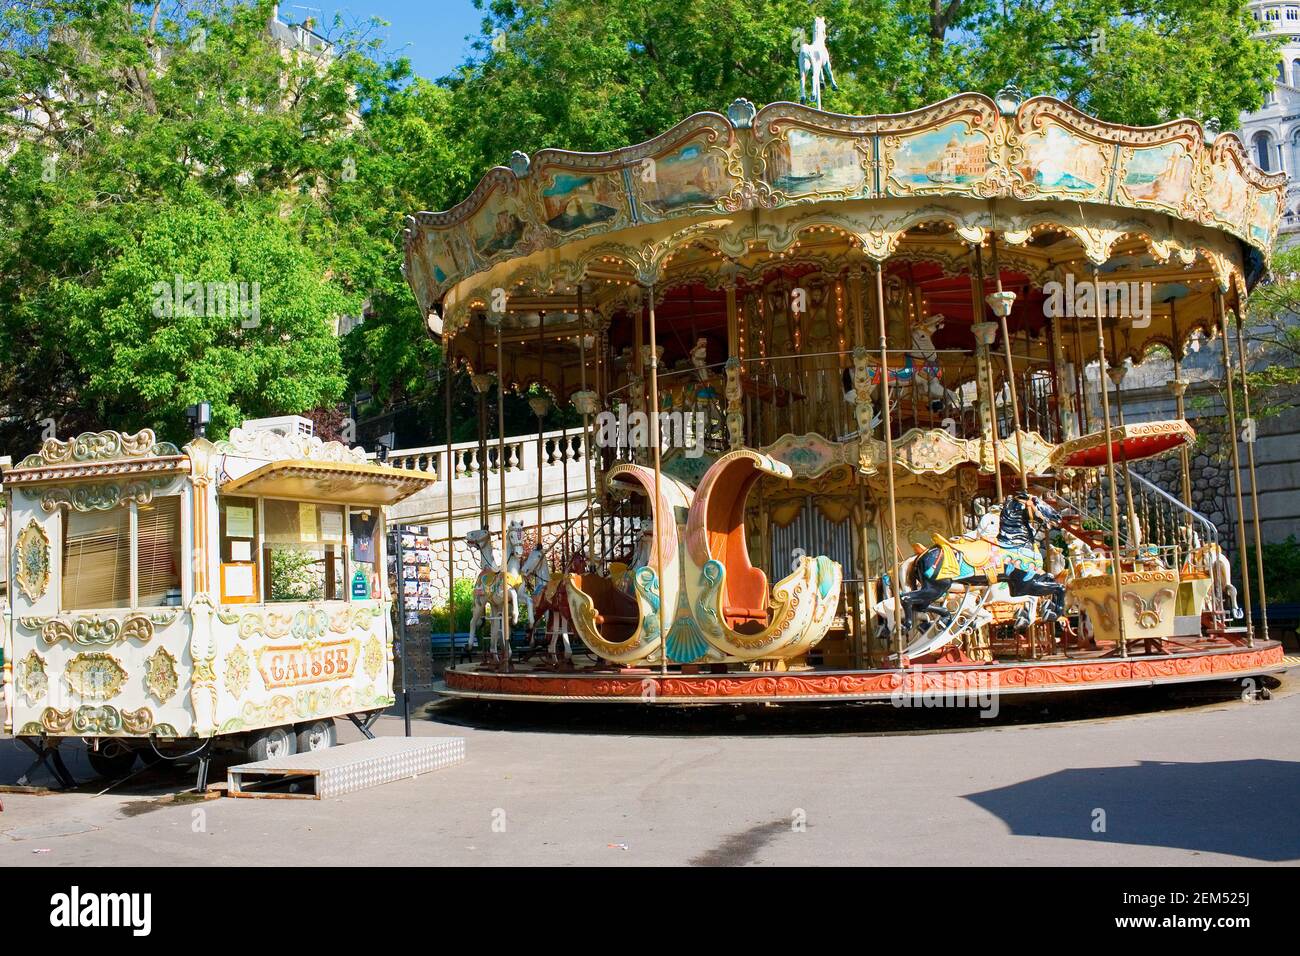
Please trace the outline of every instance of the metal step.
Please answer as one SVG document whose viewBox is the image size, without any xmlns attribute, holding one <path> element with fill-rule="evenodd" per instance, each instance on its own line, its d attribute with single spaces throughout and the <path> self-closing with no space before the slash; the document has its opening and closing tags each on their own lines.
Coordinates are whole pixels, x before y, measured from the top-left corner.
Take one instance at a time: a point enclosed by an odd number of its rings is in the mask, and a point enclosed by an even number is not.
<svg viewBox="0 0 1300 956">
<path fill-rule="evenodd" d="M 236 797 L 264 797 L 321 799 L 356 791 L 440 769 L 462 762 L 465 757 L 465 738 L 378 737 L 331 748 L 234 766 L 228 769 L 228 795 Z"/>
</svg>

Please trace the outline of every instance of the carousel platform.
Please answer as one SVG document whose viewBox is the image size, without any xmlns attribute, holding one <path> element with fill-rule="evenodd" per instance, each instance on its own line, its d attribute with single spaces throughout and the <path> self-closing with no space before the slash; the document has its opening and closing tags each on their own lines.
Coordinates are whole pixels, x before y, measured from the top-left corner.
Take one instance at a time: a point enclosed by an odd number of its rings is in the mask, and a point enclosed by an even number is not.
<svg viewBox="0 0 1300 956">
<path fill-rule="evenodd" d="M 1113 648 L 1070 656 L 1017 662 L 913 665 L 905 669 L 750 671 L 719 673 L 686 673 L 639 668 L 617 669 L 607 668 L 556 672 L 525 664 L 506 674 L 482 664 L 464 664 L 448 670 L 438 692 L 454 698 L 564 703 L 581 702 L 676 705 L 922 700 L 936 695 L 1025 696 L 1066 692 L 1132 688 L 1203 681 L 1233 680 L 1280 673 L 1300 663 L 1300 659 L 1285 657 L 1280 642 L 1258 640 L 1252 648 L 1213 641 L 1192 641 L 1176 645 L 1166 641 L 1166 652 L 1115 656 Z"/>
</svg>

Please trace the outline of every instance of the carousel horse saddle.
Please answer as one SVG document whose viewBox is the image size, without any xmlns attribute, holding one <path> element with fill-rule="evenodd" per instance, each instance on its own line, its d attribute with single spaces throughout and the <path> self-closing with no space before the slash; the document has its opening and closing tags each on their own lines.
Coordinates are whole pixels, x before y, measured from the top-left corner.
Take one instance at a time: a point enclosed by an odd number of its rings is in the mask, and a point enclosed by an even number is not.
<svg viewBox="0 0 1300 956">
<path fill-rule="evenodd" d="M 936 532 L 931 537 L 940 550 L 941 558 L 936 574 L 938 578 L 955 579 L 969 576 L 976 573 L 984 573 L 992 583 L 996 579 L 1000 570 L 997 565 L 998 547 L 996 543 L 983 538 L 960 538 L 951 540 Z"/>
<path fill-rule="evenodd" d="M 504 577 L 507 587 L 511 589 L 516 588 L 523 583 L 523 577 L 517 572 L 512 571 L 500 572 L 487 571 L 483 573 L 483 583 L 486 588 L 494 588 L 498 586 L 501 579 Z"/>
</svg>

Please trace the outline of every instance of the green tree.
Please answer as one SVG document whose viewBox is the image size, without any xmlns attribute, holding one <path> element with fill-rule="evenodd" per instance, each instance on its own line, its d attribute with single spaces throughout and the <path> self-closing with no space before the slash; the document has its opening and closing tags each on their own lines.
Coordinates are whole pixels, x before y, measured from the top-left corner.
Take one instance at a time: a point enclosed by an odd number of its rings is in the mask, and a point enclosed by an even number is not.
<svg viewBox="0 0 1300 956">
<path fill-rule="evenodd" d="M 0 8 L 0 125 L 11 148 L 0 184 L 0 355 L 12 357 L 0 371 L 5 417 L 0 446 L 19 454 L 31 448 L 39 421 L 52 417 L 63 435 L 87 428 L 154 426 L 169 438 L 185 438 L 183 408 L 198 399 L 213 403 L 215 435 L 246 416 L 301 412 L 340 401 L 348 384 L 335 325 L 340 316 L 359 314 L 366 299 L 391 310 L 379 339 L 418 329 L 419 317 L 400 280 L 400 217 L 418 202 L 395 177 L 400 148 L 419 143 L 419 126 L 399 117 L 433 87 L 410 88 L 407 64 L 376 62 L 377 43 L 362 30 L 340 30 L 331 59 L 281 53 L 267 31 L 271 4 L 124 4 L 93 0 L 49 0 Z M 177 278 L 202 284 L 235 281 L 258 289 L 259 320 L 250 328 L 246 316 L 157 306 L 154 288 Z M 397 359 L 380 371 L 386 383 L 407 384 L 398 373 L 434 358 L 414 333 Z M 368 123 L 373 116 L 394 150 L 377 154 Z M 409 186 L 428 184 L 425 173 L 411 176 Z"/>
<path fill-rule="evenodd" d="M 739 95 L 758 103 L 797 99 L 799 92 L 793 30 L 810 31 L 814 14 L 826 17 L 838 91 L 823 89 L 823 107 L 840 112 L 887 112 L 913 109 L 967 89 L 992 94 L 1011 81 L 1029 93 L 1058 95 L 1107 120 L 1139 125 L 1181 117 L 1218 118 L 1230 129 L 1240 110 L 1258 108 L 1275 74 L 1275 44 L 1252 36 L 1257 27 L 1243 0 L 825 0 L 812 5 L 805 0 L 607 0 L 476 0 L 486 13 L 475 56 L 449 82 L 464 106 L 455 111 L 461 136 L 490 163 L 502 163 L 513 149 L 609 149 L 650 138 L 696 110 L 720 110 Z"/>
</svg>

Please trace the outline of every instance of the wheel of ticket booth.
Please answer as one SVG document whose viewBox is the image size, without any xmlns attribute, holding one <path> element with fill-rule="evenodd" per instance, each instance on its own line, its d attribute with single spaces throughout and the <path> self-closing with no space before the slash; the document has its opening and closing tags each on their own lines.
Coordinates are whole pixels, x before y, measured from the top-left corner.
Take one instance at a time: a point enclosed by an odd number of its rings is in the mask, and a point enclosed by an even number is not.
<svg viewBox="0 0 1300 956">
<path fill-rule="evenodd" d="M 137 754 L 133 749 L 117 741 L 101 741 L 99 749 L 87 749 L 87 757 L 92 769 L 100 776 L 107 779 L 116 779 L 128 774 L 135 762 Z"/>
<path fill-rule="evenodd" d="M 280 726 L 261 730 L 250 735 L 247 739 L 246 748 L 249 761 L 254 762 L 293 755 L 297 750 L 297 735 L 293 726 Z"/>
<path fill-rule="evenodd" d="M 297 751 L 301 753 L 327 749 L 337 744 L 337 733 L 334 718 L 325 718 L 300 724 L 296 726 Z"/>
</svg>

